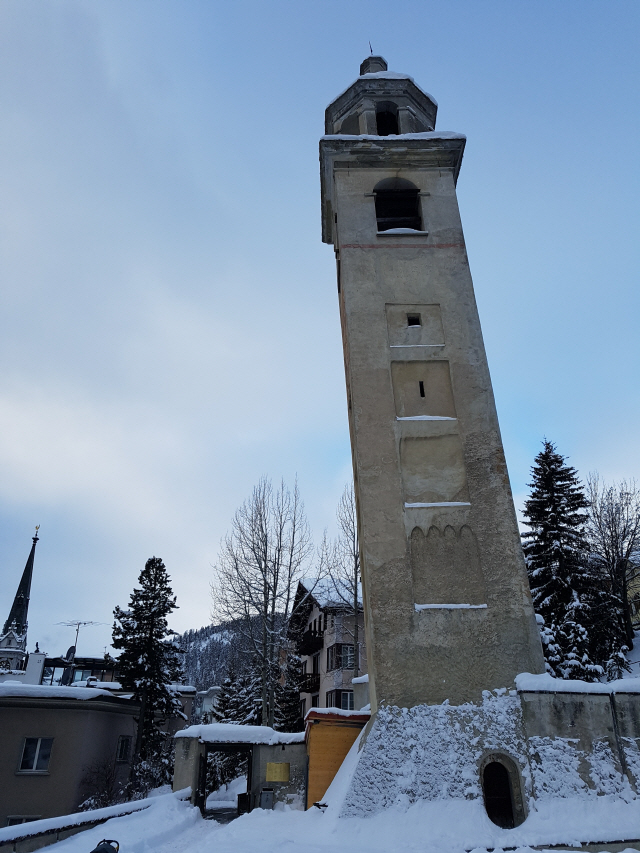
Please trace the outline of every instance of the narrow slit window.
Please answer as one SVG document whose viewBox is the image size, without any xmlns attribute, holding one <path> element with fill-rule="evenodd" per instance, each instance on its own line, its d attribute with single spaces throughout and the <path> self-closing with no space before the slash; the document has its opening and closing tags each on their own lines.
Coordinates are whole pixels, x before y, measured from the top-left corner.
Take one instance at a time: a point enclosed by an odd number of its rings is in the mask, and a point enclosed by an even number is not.
<svg viewBox="0 0 640 853">
<path fill-rule="evenodd" d="M 420 397 L 424 398 L 425 396 L 424 381 L 420 380 L 422 381 L 419 381 L 419 385 Z"/>
<path fill-rule="evenodd" d="M 407 326 L 421 326 L 421 314 L 407 314 Z"/>
</svg>

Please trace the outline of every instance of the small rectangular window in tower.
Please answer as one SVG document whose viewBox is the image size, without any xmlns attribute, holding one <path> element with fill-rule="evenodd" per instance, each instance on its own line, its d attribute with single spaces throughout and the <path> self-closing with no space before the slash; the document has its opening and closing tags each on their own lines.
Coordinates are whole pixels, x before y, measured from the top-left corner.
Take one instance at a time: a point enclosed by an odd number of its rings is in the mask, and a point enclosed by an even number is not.
<svg viewBox="0 0 640 853">
<path fill-rule="evenodd" d="M 420 314 L 407 314 L 407 326 L 421 326 L 421 318 Z"/>
<path fill-rule="evenodd" d="M 424 381 L 420 380 L 422 381 L 419 381 L 419 385 L 420 397 L 425 398 Z"/>
</svg>

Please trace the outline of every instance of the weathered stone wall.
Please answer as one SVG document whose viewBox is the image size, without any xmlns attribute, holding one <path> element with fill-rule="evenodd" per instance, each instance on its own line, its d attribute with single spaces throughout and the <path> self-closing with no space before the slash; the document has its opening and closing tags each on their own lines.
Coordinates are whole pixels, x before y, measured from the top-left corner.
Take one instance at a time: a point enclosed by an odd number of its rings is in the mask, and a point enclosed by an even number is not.
<svg viewBox="0 0 640 853">
<path fill-rule="evenodd" d="M 640 694 L 621 695 L 530 693 L 486 692 L 480 704 L 380 708 L 364 741 L 357 766 L 342 811 L 343 816 L 371 815 L 389 807 L 407 807 L 419 800 L 482 799 L 481 769 L 487 756 L 502 755 L 516 766 L 525 816 L 534 800 L 610 795 L 625 800 L 636 799 L 640 788 Z M 614 717 L 624 720 L 622 724 L 614 725 Z"/>
<path fill-rule="evenodd" d="M 282 803 L 294 808 L 305 809 L 306 780 L 308 759 L 305 742 L 280 745 L 254 745 L 253 750 L 252 775 L 250 786 L 252 801 L 252 808 L 259 808 L 261 791 L 265 789 L 272 789 L 274 793 L 274 803 Z M 288 781 L 280 781 L 269 779 L 269 765 L 283 765 L 288 765 Z"/>
</svg>

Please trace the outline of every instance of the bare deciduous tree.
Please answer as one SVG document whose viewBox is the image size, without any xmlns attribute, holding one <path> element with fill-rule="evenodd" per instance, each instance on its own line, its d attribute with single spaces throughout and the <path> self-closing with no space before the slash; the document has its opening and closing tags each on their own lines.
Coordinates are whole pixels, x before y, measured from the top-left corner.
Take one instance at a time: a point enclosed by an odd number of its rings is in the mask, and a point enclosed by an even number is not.
<svg viewBox="0 0 640 853">
<path fill-rule="evenodd" d="M 592 554 L 600 571 L 608 577 L 612 591 L 621 603 L 624 632 L 629 649 L 633 647 L 633 620 L 631 611 L 630 590 L 640 575 L 640 490 L 634 481 L 623 481 L 609 485 L 601 482 L 598 474 L 590 474 L 587 483 L 588 500 L 590 505 L 587 533 Z"/>
<path fill-rule="evenodd" d="M 360 558 L 355 497 L 353 484 L 349 484 L 344 488 L 336 513 L 340 533 L 337 540 L 330 546 L 324 541 L 321 550 L 321 563 L 326 562 L 333 592 L 337 601 L 344 605 L 346 615 L 353 617 L 354 663 L 354 678 L 359 675 L 359 627 L 358 616 L 362 612 L 360 578 Z"/>
<path fill-rule="evenodd" d="M 262 478 L 254 488 L 251 497 L 236 511 L 230 531 L 223 541 L 216 568 L 218 580 L 211 585 L 216 615 L 226 620 L 239 620 L 239 630 L 253 659 L 260 669 L 262 724 L 272 726 L 274 722 L 276 684 L 280 678 L 286 660 L 287 628 L 292 612 L 297 583 L 302 576 L 312 548 L 304 509 L 297 486 L 290 492 L 282 482 L 276 490 L 267 478 Z"/>
</svg>

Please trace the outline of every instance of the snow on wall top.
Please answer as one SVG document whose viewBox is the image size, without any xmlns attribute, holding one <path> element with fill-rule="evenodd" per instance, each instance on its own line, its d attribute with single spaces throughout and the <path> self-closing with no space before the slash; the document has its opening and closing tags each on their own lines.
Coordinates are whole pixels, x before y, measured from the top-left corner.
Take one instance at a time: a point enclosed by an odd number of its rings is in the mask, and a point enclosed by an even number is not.
<svg viewBox="0 0 640 853">
<path fill-rule="evenodd" d="M 198 738 L 201 743 L 243 743 L 272 745 L 298 743 L 304 743 L 305 733 L 291 733 L 277 732 L 271 727 L 246 725 L 231 723 L 215 723 L 211 724 L 194 725 L 176 733 L 174 738 Z"/>
<path fill-rule="evenodd" d="M 325 140 L 367 140 L 376 141 L 385 140 L 385 142 L 399 140 L 422 140 L 455 139 L 466 140 L 466 135 L 458 132 L 434 131 L 426 131 L 413 133 L 392 135 L 382 137 L 377 135 L 367 134 L 326 134 L 320 139 Z"/>
<path fill-rule="evenodd" d="M 115 805 L 95 810 L 33 821 L 0 829 L 0 844 L 20 840 L 44 833 L 52 832 L 93 822 L 97 820 L 104 820 L 147 809 L 157 801 L 144 799 L 136 801 Z"/>
<path fill-rule="evenodd" d="M 102 689 L 86 688 L 80 688 L 68 686 L 30 685 L 17 682 L 1 682 L 0 687 L 0 697 L 38 698 L 43 699 L 52 698 L 86 700 L 104 697 L 112 697 L 112 693 Z"/>
<path fill-rule="evenodd" d="M 640 678 L 631 678 L 621 679 L 605 683 L 593 683 L 580 680 L 566 680 L 554 678 L 547 673 L 541 674 L 522 673 L 516 676 L 515 681 L 517 690 L 521 692 L 589 693 L 596 694 L 629 693 L 640 693 Z"/>
<path fill-rule="evenodd" d="M 369 677 L 368 673 L 361 676 L 357 677 L 356 677 L 351 680 L 352 684 L 359 684 L 368 683 L 369 681 Z"/>
</svg>

